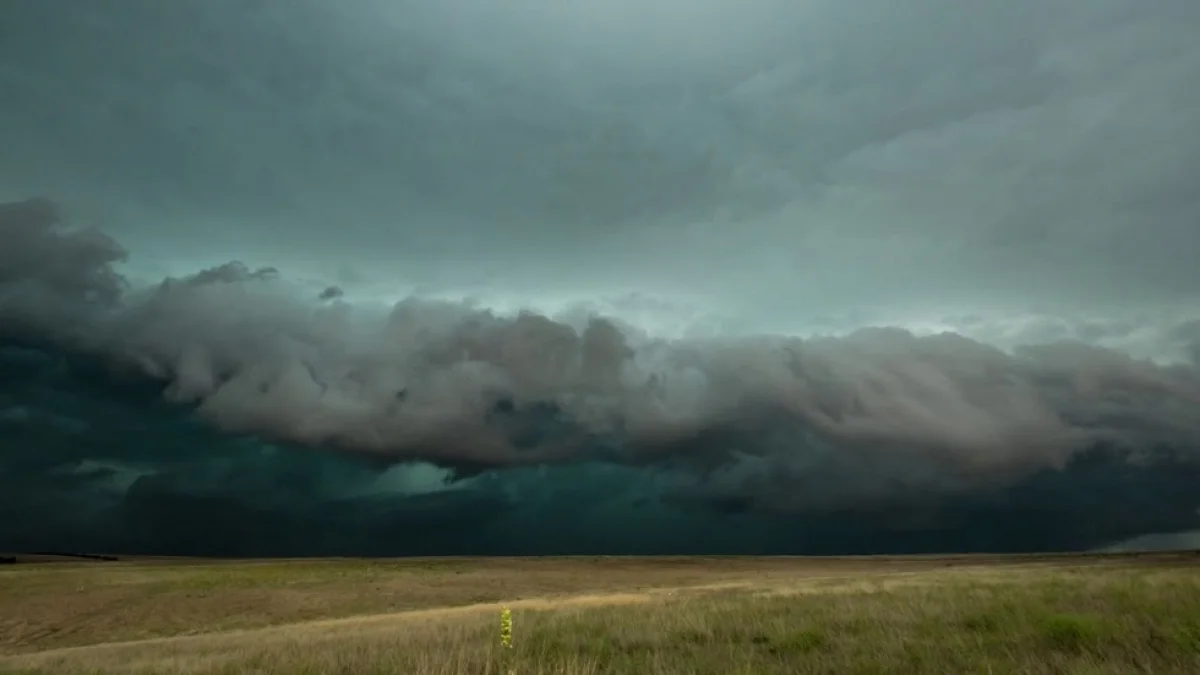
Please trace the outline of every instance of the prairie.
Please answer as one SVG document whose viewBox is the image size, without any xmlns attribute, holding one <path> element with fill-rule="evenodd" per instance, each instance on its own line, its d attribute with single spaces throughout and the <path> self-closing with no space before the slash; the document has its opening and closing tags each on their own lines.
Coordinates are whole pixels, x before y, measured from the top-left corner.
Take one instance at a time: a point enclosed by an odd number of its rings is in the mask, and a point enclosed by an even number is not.
<svg viewBox="0 0 1200 675">
<path fill-rule="evenodd" d="M 897 673 L 1121 673 L 1192 674 L 1200 672 L 1200 554 L 810 558 L 532 558 L 363 560 L 351 559 L 248 561 L 153 560 L 23 563 L 0 566 L 0 672 L 69 675 L 88 673 L 258 674 L 493 673 L 820 673 L 854 674 Z M 509 650 L 498 641 L 499 612 L 511 609 L 514 639 Z"/>
</svg>

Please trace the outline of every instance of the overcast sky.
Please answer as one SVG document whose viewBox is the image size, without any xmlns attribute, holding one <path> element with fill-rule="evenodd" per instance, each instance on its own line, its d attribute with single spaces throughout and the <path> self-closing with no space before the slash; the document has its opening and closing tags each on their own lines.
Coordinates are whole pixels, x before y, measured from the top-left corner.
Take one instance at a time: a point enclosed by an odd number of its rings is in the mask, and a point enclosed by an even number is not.
<svg viewBox="0 0 1200 675">
<path fill-rule="evenodd" d="M 265 2 L 234 0 L 6 0 L 0 32 L 0 197 L 48 196 L 62 202 L 77 222 L 100 225 L 132 251 L 130 267 L 151 276 L 237 259 L 340 282 L 488 293 L 539 302 L 620 297 L 631 292 L 750 318 L 771 328 L 861 306 L 925 311 L 1172 305 L 1194 298 L 1200 287 L 1200 4 L 1192 0 L 643 0 L 372 0 Z"/>
</svg>

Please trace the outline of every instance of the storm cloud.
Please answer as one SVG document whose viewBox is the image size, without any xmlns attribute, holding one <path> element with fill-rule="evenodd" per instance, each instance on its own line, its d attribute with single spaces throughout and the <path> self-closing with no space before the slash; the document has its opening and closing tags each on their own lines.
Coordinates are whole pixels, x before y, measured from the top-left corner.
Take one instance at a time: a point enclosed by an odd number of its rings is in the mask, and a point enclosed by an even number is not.
<svg viewBox="0 0 1200 675">
<path fill-rule="evenodd" d="M 544 2 L 152 3 L 118 0 L 66 9 L 17 0 L 0 12 L 0 279 L 0 547 L 231 555 L 650 552 L 838 553 L 1078 549 L 1200 528 L 1200 265 L 1200 194 L 1191 189 L 1200 170 L 1200 12 L 1192 2 L 882 2 L 620 3 L 557 5 Z"/>
</svg>

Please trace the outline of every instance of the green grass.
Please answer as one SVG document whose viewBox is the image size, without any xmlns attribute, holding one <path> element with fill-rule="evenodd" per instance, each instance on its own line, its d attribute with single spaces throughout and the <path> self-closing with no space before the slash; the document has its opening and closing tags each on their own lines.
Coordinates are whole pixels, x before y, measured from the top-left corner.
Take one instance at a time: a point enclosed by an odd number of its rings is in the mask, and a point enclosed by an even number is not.
<svg viewBox="0 0 1200 675">
<path fill-rule="evenodd" d="M 693 599 L 647 607 L 594 609 L 567 613 L 543 613 L 517 617 L 520 671 L 569 669 L 572 664 L 587 663 L 604 672 L 785 673 L 873 674 L 878 673 L 1200 673 L 1200 654 L 1196 638 L 1200 620 L 1200 583 L 1184 576 L 1146 579 L 1128 573 L 1104 579 L 1078 577 L 1069 581 L 1036 579 L 981 583 L 952 579 L 936 585 L 824 595 L 818 593 L 779 597 L 758 597 L 744 593 Z"/>
<path fill-rule="evenodd" d="M 1086 564 L 991 565 L 950 569 L 884 570 L 868 575 L 857 569 L 828 574 L 774 572 L 768 576 L 743 575 L 738 586 L 679 587 L 650 593 L 621 593 L 592 579 L 608 591 L 581 597 L 512 603 L 512 650 L 500 647 L 500 605 L 299 622 L 254 630 L 37 652 L 0 658 L 0 672 L 52 675 L 103 673 L 381 675 L 385 673 L 444 674 L 669 674 L 990 675 L 1110 675 L 1119 673 L 1200 674 L 1200 569 L 1187 560 L 1165 565 Z M 451 579 L 456 572 L 447 569 L 429 581 Z"/>
</svg>

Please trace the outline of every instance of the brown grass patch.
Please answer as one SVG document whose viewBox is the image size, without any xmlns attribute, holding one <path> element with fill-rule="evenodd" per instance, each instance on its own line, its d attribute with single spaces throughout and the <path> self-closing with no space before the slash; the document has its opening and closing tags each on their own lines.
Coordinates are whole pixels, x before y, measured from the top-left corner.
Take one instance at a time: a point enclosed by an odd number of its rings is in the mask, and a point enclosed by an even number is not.
<svg viewBox="0 0 1200 675">
<path fill-rule="evenodd" d="M 777 558 L 599 558 L 351 560 L 308 560 L 225 562 L 135 562 L 14 565 L 0 569 L 0 655 L 92 643 L 225 631 L 331 618 L 588 593 L 633 592 L 665 588 L 838 574 L 873 574 L 980 564 L 972 558 L 846 559 Z"/>
</svg>

